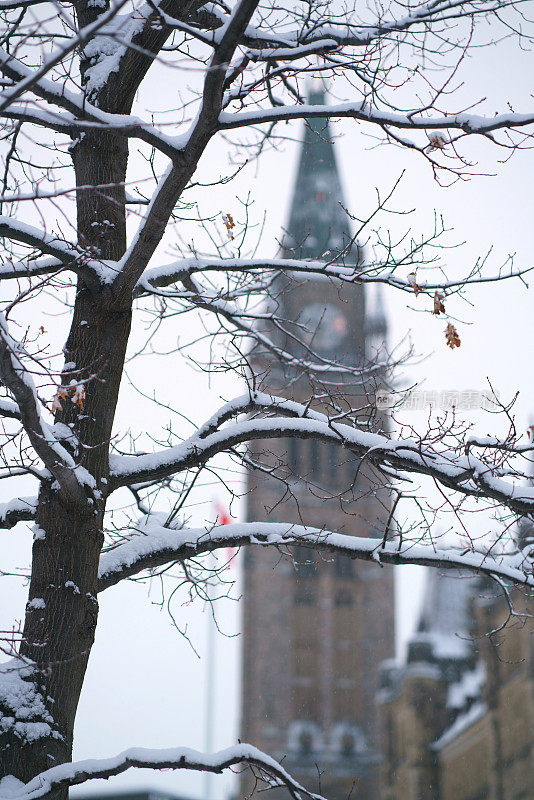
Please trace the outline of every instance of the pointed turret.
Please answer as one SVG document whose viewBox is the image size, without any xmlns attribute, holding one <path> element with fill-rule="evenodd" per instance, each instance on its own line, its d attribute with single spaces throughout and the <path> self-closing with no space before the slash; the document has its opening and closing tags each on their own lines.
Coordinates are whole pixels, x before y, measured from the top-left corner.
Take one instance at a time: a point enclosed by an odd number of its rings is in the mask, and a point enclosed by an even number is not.
<svg viewBox="0 0 534 800">
<path fill-rule="evenodd" d="M 342 252 L 351 242 L 350 219 L 344 210 L 345 204 L 329 123 L 326 118 L 319 117 L 306 121 L 305 134 L 300 155 L 288 224 L 283 241 L 283 247 L 286 257 L 310 259 L 329 259 L 340 253 L 340 260 L 347 264 L 358 263 L 358 249 L 354 246 L 346 253 Z M 323 88 L 314 88 L 309 94 L 309 105 L 325 105 L 325 92 Z"/>
<path fill-rule="evenodd" d="M 284 257 L 290 259 L 318 260 L 353 266 L 360 262 L 360 254 L 357 244 L 352 242 L 349 217 L 345 210 L 345 202 L 328 119 L 320 117 L 306 120 L 290 208 L 289 221 L 283 235 L 282 248 Z M 338 284 L 320 275 L 310 276 L 301 273 L 287 274 L 280 280 L 277 294 L 281 316 L 296 323 L 288 338 L 280 342 L 283 347 L 298 356 L 305 356 L 307 349 L 297 344 L 298 339 L 306 339 L 317 353 L 344 365 L 357 366 L 364 362 L 366 350 L 365 341 L 365 308 L 364 287 L 360 284 Z M 309 105 L 325 105 L 325 87 L 315 85 L 309 93 Z"/>
</svg>

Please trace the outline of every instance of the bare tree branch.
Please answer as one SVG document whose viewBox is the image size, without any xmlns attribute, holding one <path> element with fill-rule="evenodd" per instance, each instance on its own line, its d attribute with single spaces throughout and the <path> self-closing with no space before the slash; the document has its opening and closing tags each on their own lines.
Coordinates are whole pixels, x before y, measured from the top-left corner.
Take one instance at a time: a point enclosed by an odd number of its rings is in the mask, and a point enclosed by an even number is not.
<svg viewBox="0 0 534 800">
<path fill-rule="evenodd" d="M 9 334 L 4 316 L 0 315 L 0 379 L 16 400 L 22 422 L 35 451 L 59 483 L 66 497 L 73 501 L 86 504 L 87 496 L 82 484 L 76 476 L 76 465 L 70 455 L 58 441 L 48 425 L 42 420 L 32 378 L 24 366 L 21 359 L 22 348 Z"/>
</svg>

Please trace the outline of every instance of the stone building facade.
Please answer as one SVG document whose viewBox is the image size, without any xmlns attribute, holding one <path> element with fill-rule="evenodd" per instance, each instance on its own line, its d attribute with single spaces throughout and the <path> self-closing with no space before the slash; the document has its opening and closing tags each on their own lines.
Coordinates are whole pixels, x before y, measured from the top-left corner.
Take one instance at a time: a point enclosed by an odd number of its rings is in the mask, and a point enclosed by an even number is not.
<svg viewBox="0 0 534 800">
<path fill-rule="evenodd" d="M 409 643 L 405 664 L 385 663 L 382 672 L 382 687 L 379 693 L 380 711 L 386 744 L 381 769 L 381 800 L 534 800 L 534 630 L 532 601 L 516 590 L 511 596 L 516 616 L 509 619 L 509 605 L 504 595 L 488 582 L 463 575 L 453 577 L 433 572 L 428 575 L 427 591 L 418 632 Z"/>
<path fill-rule="evenodd" d="M 247 548 L 244 567 L 243 677 L 241 737 L 279 759 L 300 781 L 335 800 L 376 800 L 381 745 L 375 701 L 381 660 L 392 656 L 394 645 L 393 570 L 345 558 L 322 556 L 302 547 L 283 553 L 267 548 Z M 388 514 L 388 497 L 382 482 L 340 447 L 297 438 L 283 441 L 258 441 L 251 449 L 249 458 L 261 468 L 248 471 L 247 519 L 302 523 L 347 534 L 382 537 Z M 284 350 L 302 359 L 327 359 L 359 372 L 373 359 L 386 334 L 385 321 L 379 309 L 366 315 L 363 287 L 317 279 L 305 279 L 294 273 L 274 283 L 271 307 L 284 329 L 265 328 Z M 351 237 L 329 126 L 325 120 L 316 119 L 306 124 L 289 221 L 282 245 L 285 258 L 326 259 L 354 266 L 361 256 Z M 252 363 L 256 378 L 268 392 L 304 402 L 314 393 L 314 408 L 351 407 L 361 410 L 361 424 L 372 424 L 374 384 L 342 371 L 325 381 L 312 381 L 291 365 L 283 369 L 268 353 L 255 352 Z M 254 790 L 250 775 L 243 773 L 240 792 L 244 798 Z M 321 102 L 322 94 L 315 94 L 309 102 Z"/>
</svg>

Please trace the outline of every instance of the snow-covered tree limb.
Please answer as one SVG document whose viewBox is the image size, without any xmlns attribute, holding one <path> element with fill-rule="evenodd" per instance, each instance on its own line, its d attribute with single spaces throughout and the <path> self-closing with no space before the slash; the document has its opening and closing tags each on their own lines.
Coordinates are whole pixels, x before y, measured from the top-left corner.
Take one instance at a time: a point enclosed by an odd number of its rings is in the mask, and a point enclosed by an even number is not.
<svg viewBox="0 0 534 800">
<path fill-rule="evenodd" d="M 35 519 L 37 504 L 37 497 L 20 497 L 4 503 L 0 503 L 0 529 L 8 529 L 14 527 L 18 522 L 25 521 L 30 521 Z"/>
<path fill-rule="evenodd" d="M 421 113 L 405 114 L 381 111 L 371 107 L 367 100 L 355 103 L 350 102 L 327 106 L 306 104 L 276 108 L 234 113 L 225 111 L 220 114 L 219 121 L 221 130 L 229 130 L 256 125 L 298 119 L 331 118 L 348 118 L 404 130 L 458 130 L 467 134 L 488 134 L 494 131 L 526 128 L 534 125 L 534 112 L 520 113 L 511 112 L 489 117 L 467 113 L 433 116 Z"/>
<path fill-rule="evenodd" d="M 530 552 L 498 555 L 464 547 L 437 547 L 430 543 L 425 544 L 423 536 L 420 543 L 391 541 L 353 536 L 300 525 L 262 522 L 239 523 L 191 529 L 164 525 L 165 515 L 154 514 L 147 517 L 128 533 L 125 541 L 102 554 L 99 569 L 99 591 L 103 591 L 123 580 L 174 562 L 181 562 L 221 548 L 255 545 L 281 547 L 301 545 L 362 560 L 385 564 L 413 564 L 451 569 L 463 569 L 498 577 L 510 582 L 534 589 L 534 561 Z"/>
<path fill-rule="evenodd" d="M 251 745 L 243 743 L 234 746 L 212 754 L 204 754 L 189 748 L 150 749 L 146 748 L 131 748 L 113 757 L 102 759 L 93 759 L 75 762 L 54 767 L 41 773 L 25 785 L 19 782 L 7 781 L 3 784 L 0 780 L 0 800 L 36 800 L 47 797 L 54 790 L 82 784 L 89 780 L 100 778 L 106 779 L 132 768 L 172 769 L 177 770 L 185 769 L 218 774 L 237 765 L 247 765 L 256 770 L 260 778 L 269 788 L 284 787 L 294 800 L 301 800 L 306 797 L 312 800 L 323 800 L 322 796 L 311 792 L 301 785 L 275 760 Z"/>
<path fill-rule="evenodd" d="M 508 472 L 485 462 L 469 452 L 463 455 L 421 440 L 389 438 L 383 434 L 371 433 L 345 423 L 330 420 L 327 416 L 298 403 L 251 391 L 248 408 L 271 412 L 271 416 L 243 420 L 201 436 L 196 433 L 181 444 L 153 454 L 134 456 L 113 456 L 111 460 L 110 490 L 126 485 L 154 479 L 162 479 L 207 462 L 216 454 L 253 440 L 289 437 L 307 438 L 337 444 L 377 467 L 402 473 L 413 473 L 431 476 L 445 487 L 464 495 L 491 499 L 519 514 L 534 513 L 534 488 L 515 483 L 508 479 Z M 243 398 L 236 398 L 236 414 L 242 414 Z"/>
<path fill-rule="evenodd" d="M 0 265 L 0 280 L 11 279 L 18 279 L 53 274 L 64 268 L 65 263 L 74 264 L 74 260 L 67 262 L 63 262 L 57 258 L 42 259 L 19 261 L 6 261 Z"/>
<path fill-rule="evenodd" d="M 30 69 L 15 57 L 0 48 L 0 69 L 14 81 L 28 81 L 33 93 L 51 105 L 68 111 L 70 116 L 58 116 L 55 124 L 54 117 L 46 107 L 42 110 L 30 106 L 28 122 L 54 128 L 58 125 L 60 130 L 74 134 L 78 130 L 103 130 L 117 135 L 138 138 L 172 158 L 176 158 L 180 154 L 183 144 L 182 137 L 171 138 L 159 133 L 154 127 L 133 116 L 126 114 L 111 114 L 97 108 L 64 87 L 60 87 L 44 77 L 36 78 Z M 2 113 L 9 118 L 24 119 L 25 111 L 17 106 L 11 116 L 9 104 Z"/>
<path fill-rule="evenodd" d="M 367 284 L 378 283 L 387 285 L 413 294 L 413 282 L 396 274 L 393 270 L 386 269 L 382 270 L 380 264 L 352 266 L 320 261 L 308 261 L 296 259 L 198 258 L 187 258 L 173 263 L 147 269 L 136 286 L 135 297 L 153 293 L 154 289 L 167 287 L 178 282 L 182 282 L 195 273 L 213 272 L 230 273 L 256 273 L 266 271 L 277 273 L 289 272 L 312 276 L 325 276 L 344 283 L 355 284 Z M 422 293 L 463 287 L 473 284 L 491 283 L 501 281 L 505 278 L 520 278 L 532 271 L 534 267 L 516 270 L 512 269 L 503 274 L 487 275 L 478 275 L 472 278 L 435 282 L 418 279 L 418 287 Z"/>
<path fill-rule="evenodd" d="M 397 18 L 384 8 L 376 24 L 363 22 L 351 24 L 331 17 L 327 22 L 318 22 L 307 30 L 298 29 L 286 30 L 280 35 L 273 31 L 253 25 L 247 26 L 242 38 L 241 44 L 248 47 L 247 54 L 260 60 L 275 59 L 281 60 L 303 58 L 321 50 L 339 46 L 365 47 L 382 38 L 386 39 L 419 26 L 423 34 L 429 25 L 460 17 L 471 17 L 500 11 L 510 3 L 504 3 L 500 0 L 484 0 L 480 2 L 461 0 L 442 0 L 438 2 L 431 0 L 411 9 L 409 13 Z M 205 27 L 215 28 L 224 25 L 228 18 L 227 12 L 220 6 L 208 2 L 200 11 L 213 22 Z M 217 34 L 200 39 L 214 45 L 217 41 Z M 168 24 L 172 24 L 172 20 L 168 19 Z"/>
<path fill-rule="evenodd" d="M 42 253 L 53 257 L 60 265 L 69 266 L 75 265 L 82 255 L 79 249 L 73 244 L 62 240 L 58 237 L 36 228 L 13 218 L 2 216 L 0 220 L 0 236 L 25 244 L 37 249 Z M 8 263 L 2 265 L 1 277 L 21 277 L 25 274 L 20 265 L 12 266 Z M 34 273 L 30 262 L 27 267 L 27 274 L 42 274 L 38 267 Z M 50 261 L 43 270 L 47 272 L 53 270 Z"/>
<path fill-rule="evenodd" d="M 115 18 L 119 10 L 126 4 L 127 0 L 118 0 L 110 9 L 101 14 L 93 24 L 86 26 L 68 41 L 66 45 L 61 47 L 36 70 L 7 89 L 0 96 L 0 113 L 27 91 L 32 89 L 33 85 L 50 72 L 53 68 L 59 64 L 72 52 L 83 44 L 105 25 Z"/>
<path fill-rule="evenodd" d="M 211 59 L 205 76 L 201 104 L 195 121 L 185 139 L 180 159 L 168 168 L 155 193 L 146 214 L 120 264 L 118 274 L 114 282 L 115 295 L 122 301 L 132 293 L 162 237 L 163 233 L 178 200 L 196 169 L 199 160 L 212 137 L 217 132 L 217 117 L 220 112 L 227 69 L 238 45 L 240 35 L 246 27 L 258 5 L 259 0 L 237 0 L 229 20 L 222 30 L 220 42 Z"/>
<path fill-rule="evenodd" d="M 0 398 L 0 416 L 8 418 L 16 419 L 20 421 L 20 411 L 17 404 L 3 398 Z"/>
</svg>

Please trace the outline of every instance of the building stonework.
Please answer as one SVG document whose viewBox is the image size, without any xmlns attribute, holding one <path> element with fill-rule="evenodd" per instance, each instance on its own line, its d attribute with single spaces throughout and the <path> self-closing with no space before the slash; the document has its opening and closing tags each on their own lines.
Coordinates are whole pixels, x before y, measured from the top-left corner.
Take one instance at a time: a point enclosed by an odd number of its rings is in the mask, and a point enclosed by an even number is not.
<svg viewBox="0 0 534 800">
<path fill-rule="evenodd" d="M 515 591 L 510 596 L 518 616 L 510 618 L 508 601 L 488 582 L 463 575 L 453 577 L 434 572 L 429 574 L 423 613 L 418 631 L 409 643 L 406 662 L 401 665 L 389 662 L 383 665 L 382 688 L 379 693 L 381 723 L 386 745 L 380 770 L 381 798 L 385 800 L 534 800 L 534 624 L 532 620 L 532 600 Z"/>
<path fill-rule="evenodd" d="M 393 569 L 297 547 L 281 552 L 268 548 L 247 548 L 244 565 L 243 676 L 241 737 L 277 758 L 300 782 L 334 800 L 376 800 L 378 791 L 378 767 L 382 748 L 376 706 L 380 663 L 394 654 L 394 600 Z M 297 438 L 254 442 L 249 451 L 250 460 L 263 468 L 248 470 L 247 519 L 299 523 L 352 535 L 382 538 L 388 516 L 389 496 L 382 480 L 341 447 Z M 304 279 L 295 273 L 279 279 L 272 289 L 273 312 L 286 323 L 283 331 L 265 328 L 281 348 L 304 360 L 318 356 L 360 371 L 385 339 L 385 322 L 380 311 L 366 317 L 363 287 L 317 279 Z M 326 120 L 315 119 L 306 125 L 289 222 L 282 241 L 285 258 L 327 259 L 354 266 L 360 258 L 359 248 L 351 240 L 331 136 Z M 332 409 L 333 402 L 361 410 L 361 424 L 371 425 L 375 385 L 357 376 L 334 375 L 338 386 L 329 393 L 290 366 L 283 369 L 269 353 L 254 352 L 253 370 L 265 391 L 305 403 L 315 393 L 314 409 Z M 240 793 L 243 798 L 254 792 L 253 777 L 243 772 Z M 266 467 L 275 472 L 278 480 L 266 475 Z"/>
</svg>

